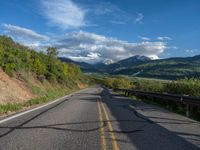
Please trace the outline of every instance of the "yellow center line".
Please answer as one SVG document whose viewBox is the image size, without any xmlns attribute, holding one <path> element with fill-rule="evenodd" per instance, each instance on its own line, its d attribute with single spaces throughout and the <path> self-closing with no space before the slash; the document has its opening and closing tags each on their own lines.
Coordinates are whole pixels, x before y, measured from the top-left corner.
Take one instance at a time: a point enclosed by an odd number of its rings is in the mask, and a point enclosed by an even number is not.
<svg viewBox="0 0 200 150">
<path fill-rule="evenodd" d="M 100 124 L 101 139 L 101 142 L 102 150 L 106 150 L 107 148 L 106 141 L 105 132 L 103 120 L 102 116 L 102 112 L 100 106 L 99 101 L 97 101 L 98 109 L 98 113 Z"/>
<path fill-rule="evenodd" d="M 113 132 L 113 128 L 110 121 L 108 120 L 110 120 L 107 112 L 105 107 L 104 106 L 102 102 L 100 102 L 104 112 L 108 125 L 109 131 L 113 146 L 113 150 L 119 150 L 118 144 L 117 143 L 116 138 Z"/>
</svg>

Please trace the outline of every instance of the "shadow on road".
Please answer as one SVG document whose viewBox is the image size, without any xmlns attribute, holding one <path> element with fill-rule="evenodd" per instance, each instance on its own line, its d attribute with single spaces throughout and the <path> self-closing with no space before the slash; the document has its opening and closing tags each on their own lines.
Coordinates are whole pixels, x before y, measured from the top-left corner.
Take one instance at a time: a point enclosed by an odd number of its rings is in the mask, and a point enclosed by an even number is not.
<svg viewBox="0 0 200 150">
<path fill-rule="evenodd" d="M 174 150 L 180 150 L 187 149 L 194 150 L 199 149 L 198 147 L 187 141 L 178 135 L 183 134 L 184 134 L 184 130 L 183 133 L 178 133 L 172 132 L 157 124 L 158 122 L 154 122 L 152 121 L 148 118 L 140 114 L 134 109 L 129 106 L 132 105 L 137 105 L 137 102 L 132 103 L 134 101 L 116 94 L 113 94 L 109 92 L 109 90 L 104 88 L 102 92 L 101 93 L 101 98 L 103 102 L 108 108 L 112 116 L 117 120 L 119 120 L 118 124 L 112 123 L 114 127 L 115 128 L 119 127 L 119 131 L 112 131 L 116 133 L 116 137 L 120 137 L 118 134 L 123 133 L 127 135 L 129 139 L 129 143 L 131 143 L 139 149 L 150 149 L 154 150 L 158 149 L 167 150 L 173 149 Z M 176 124 L 188 124 L 192 123 L 192 122 L 167 118 L 163 118 L 165 120 L 169 120 L 169 123 L 168 121 L 164 121 L 161 123 Z M 138 120 L 135 122 L 120 122 L 121 118 L 122 119 Z M 136 131 L 131 133 L 130 135 L 123 131 L 127 131 L 129 130 Z M 123 139 L 116 139 L 120 142 L 124 142 Z M 200 140 L 200 136 L 192 134 L 191 137 L 198 136 Z M 142 105 L 139 103 L 138 101 L 138 105 Z M 145 110 L 145 106 L 143 109 Z M 162 117 L 158 118 L 162 119 Z M 158 110 L 161 111 L 163 110 Z M 152 118 L 154 117 L 149 117 Z"/>
<path fill-rule="evenodd" d="M 52 106 L 50 106 L 44 110 L 39 111 L 39 113 L 35 114 L 25 121 L 17 125 L 13 126 L 0 126 L 0 129 L 5 129 L 4 132 L 5 133 L 0 133 L 0 138 L 2 138 L 8 135 L 14 131 L 17 130 L 22 130 L 41 129 L 48 129 L 62 131 L 67 132 L 65 131 L 76 132 L 91 132 L 101 129 L 99 128 L 104 128 L 107 126 L 107 122 L 136 122 L 139 120 L 133 120 L 126 119 L 128 120 L 123 119 L 119 120 L 109 120 L 103 121 L 103 127 L 99 126 L 99 121 L 95 121 L 79 122 L 67 122 L 63 123 L 51 124 L 36 126 L 25 126 L 33 120 L 53 109 L 59 106 L 65 102 L 69 100 L 67 99 L 64 100 L 57 103 Z M 94 95 L 99 97 L 99 94 L 94 94 L 89 98 L 84 97 L 85 94 L 86 96 L 91 94 L 91 93 L 84 93 L 80 94 L 76 94 L 76 98 L 74 99 L 72 95 L 71 99 L 75 100 L 77 100 L 77 97 L 82 97 L 84 98 L 78 98 L 79 101 L 84 101 L 97 102 L 97 98 L 94 98 Z M 89 129 L 81 129 L 79 128 L 77 129 L 76 125 L 83 125 L 86 124 L 97 124 L 97 127 Z M 129 131 L 123 131 L 125 133 L 131 133 L 141 131 L 139 130 L 133 130 Z M 112 132 L 120 133 L 121 131 L 114 131 Z M 73 124 L 73 128 L 72 126 Z"/>
</svg>

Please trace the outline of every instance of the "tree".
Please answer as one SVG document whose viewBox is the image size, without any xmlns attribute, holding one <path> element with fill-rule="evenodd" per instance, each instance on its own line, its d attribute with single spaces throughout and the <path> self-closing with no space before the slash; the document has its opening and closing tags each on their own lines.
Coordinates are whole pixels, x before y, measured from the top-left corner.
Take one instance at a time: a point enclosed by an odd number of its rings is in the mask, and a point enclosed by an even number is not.
<svg viewBox="0 0 200 150">
<path fill-rule="evenodd" d="M 54 47 L 48 47 L 47 50 L 47 54 L 49 57 L 50 58 L 55 58 L 53 59 L 57 58 L 58 52 L 56 48 Z"/>
<path fill-rule="evenodd" d="M 37 58 L 33 60 L 32 69 L 33 71 L 39 75 L 44 75 L 46 72 L 47 71 L 46 68 L 45 64 L 41 61 L 39 61 L 41 60 Z"/>
</svg>

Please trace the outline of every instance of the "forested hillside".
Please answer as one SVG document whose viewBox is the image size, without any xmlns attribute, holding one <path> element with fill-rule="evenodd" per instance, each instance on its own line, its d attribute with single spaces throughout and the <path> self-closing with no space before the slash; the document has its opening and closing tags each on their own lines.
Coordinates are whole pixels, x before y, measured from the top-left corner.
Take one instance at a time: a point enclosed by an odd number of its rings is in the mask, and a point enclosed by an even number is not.
<svg viewBox="0 0 200 150">
<path fill-rule="evenodd" d="M 12 76 L 14 72 L 19 72 L 19 74 L 22 70 L 28 72 L 32 72 L 36 74 L 38 78 L 42 79 L 46 79 L 50 81 L 55 81 L 63 84 L 67 84 L 70 80 L 75 80 L 79 78 L 81 74 L 80 68 L 78 66 L 70 64 L 64 63 L 63 63 L 57 59 L 57 55 L 58 53 L 55 48 L 48 48 L 47 51 L 47 55 L 41 52 L 37 52 L 14 42 L 11 38 L 3 36 L 0 36 L 0 65 L 5 72 L 11 76 Z"/>
<path fill-rule="evenodd" d="M 113 72 L 113 74 L 120 74 L 137 76 L 142 77 L 160 78 L 165 79 L 179 79 L 183 78 L 200 77 L 200 56 L 193 56 L 195 57 L 177 58 L 172 58 L 157 60 L 153 60 L 142 64 L 130 66 L 125 69 L 123 69 Z"/>
</svg>

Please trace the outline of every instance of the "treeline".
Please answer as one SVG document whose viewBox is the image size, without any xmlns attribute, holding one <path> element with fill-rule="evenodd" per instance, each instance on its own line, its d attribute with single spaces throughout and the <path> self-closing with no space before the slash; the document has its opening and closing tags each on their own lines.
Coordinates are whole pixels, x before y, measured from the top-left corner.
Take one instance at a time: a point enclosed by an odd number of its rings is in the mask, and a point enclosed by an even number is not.
<svg viewBox="0 0 200 150">
<path fill-rule="evenodd" d="M 133 83 L 130 79 L 122 77 L 98 77 L 92 76 L 94 77 L 92 77 L 95 83 L 104 85 L 105 86 L 109 88 L 117 88 L 132 89 L 133 87 Z"/>
<path fill-rule="evenodd" d="M 78 66 L 71 64 L 64 63 L 57 59 L 58 52 L 57 52 L 56 48 L 50 47 L 47 49 L 47 53 L 46 54 L 42 52 L 37 52 L 19 44 L 14 42 L 11 38 L 4 36 L 0 36 L 0 66 L 8 75 L 13 76 L 17 72 L 20 74 L 21 71 L 30 72 L 34 73 L 40 81 L 48 80 L 48 81 L 61 83 L 64 84 L 69 84 L 69 83 L 79 79 L 82 78 L 82 74 L 80 69 Z"/>
</svg>

